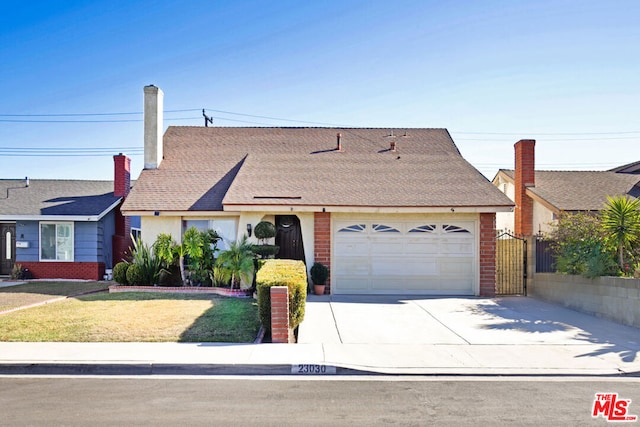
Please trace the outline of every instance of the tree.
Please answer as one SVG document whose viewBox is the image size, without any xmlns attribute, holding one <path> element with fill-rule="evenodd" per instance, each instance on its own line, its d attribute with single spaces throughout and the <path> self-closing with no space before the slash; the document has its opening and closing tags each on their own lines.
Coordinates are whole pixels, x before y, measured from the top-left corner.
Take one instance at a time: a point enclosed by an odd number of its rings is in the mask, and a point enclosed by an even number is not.
<svg viewBox="0 0 640 427">
<path fill-rule="evenodd" d="M 240 289 L 240 281 L 250 282 L 254 269 L 252 245 L 245 235 L 241 241 L 233 242 L 227 250 L 221 253 L 216 261 L 216 265 L 221 267 L 222 271 L 231 284 L 231 290 L 236 283 Z"/>
<path fill-rule="evenodd" d="M 179 260 L 180 271 L 183 287 L 186 283 L 185 262 L 185 256 L 196 258 L 202 257 L 203 250 L 202 249 L 202 234 L 193 226 L 187 229 L 184 233 L 181 244 L 177 246 L 175 250 Z"/>
<path fill-rule="evenodd" d="M 602 212 L 602 227 L 606 234 L 606 238 L 616 247 L 618 254 L 618 259 L 621 270 L 625 272 L 624 261 L 624 254 L 625 250 L 631 250 L 631 246 L 640 238 L 640 200 L 631 198 L 624 196 L 609 197 L 605 208 Z"/>
<path fill-rule="evenodd" d="M 562 213 L 550 236 L 553 241 L 552 246 L 556 253 L 556 270 L 561 273 L 578 274 L 593 278 L 593 277 L 615 273 L 616 267 L 614 252 L 608 246 L 604 244 L 605 236 L 600 216 L 589 212 L 578 212 L 576 213 Z"/>
</svg>

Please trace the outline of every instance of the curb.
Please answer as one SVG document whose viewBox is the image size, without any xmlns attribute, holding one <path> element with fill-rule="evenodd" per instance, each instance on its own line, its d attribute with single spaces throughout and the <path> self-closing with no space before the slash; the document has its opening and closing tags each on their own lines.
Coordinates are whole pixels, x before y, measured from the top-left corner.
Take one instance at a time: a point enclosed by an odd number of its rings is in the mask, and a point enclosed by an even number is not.
<svg viewBox="0 0 640 427">
<path fill-rule="evenodd" d="M 496 378 L 558 377 L 565 378 L 640 378 L 640 371 L 628 372 L 601 372 L 593 371 L 576 373 L 544 371 L 540 372 L 503 370 L 496 369 L 488 373 L 486 369 L 471 369 L 463 372 L 459 369 L 442 369 L 430 370 L 426 368 L 421 372 L 387 372 L 362 368 L 354 368 L 325 365 L 312 365 L 316 366 L 326 366 L 326 373 L 301 373 L 297 367 L 308 365 L 288 364 L 202 364 L 146 363 L 59 363 L 52 362 L 36 363 L 15 362 L 17 363 L 0 363 L 0 375 L 78 375 L 115 376 L 233 376 L 280 376 L 305 377 L 366 376 L 408 377 L 473 377 Z"/>
</svg>

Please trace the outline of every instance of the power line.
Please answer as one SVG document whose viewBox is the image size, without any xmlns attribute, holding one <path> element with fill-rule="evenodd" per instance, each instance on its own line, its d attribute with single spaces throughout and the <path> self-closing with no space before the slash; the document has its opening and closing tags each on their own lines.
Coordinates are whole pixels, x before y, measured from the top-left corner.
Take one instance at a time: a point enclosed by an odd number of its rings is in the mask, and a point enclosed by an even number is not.
<svg viewBox="0 0 640 427">
<path fill-rule="evenodd" d="M 100 116 L 107 116 L 130 115 L 141 115 L 145 112 L 140 111 L 138 112 L 118 112 L 96 113 L 70 113 L 48 114 L 0 114 L 0 117 L 77 117 Z M 179 110 L 164 110 L 164 113 L 187 112 L 199 111 L 199 109 L 183 109 Z"/>
</svg>

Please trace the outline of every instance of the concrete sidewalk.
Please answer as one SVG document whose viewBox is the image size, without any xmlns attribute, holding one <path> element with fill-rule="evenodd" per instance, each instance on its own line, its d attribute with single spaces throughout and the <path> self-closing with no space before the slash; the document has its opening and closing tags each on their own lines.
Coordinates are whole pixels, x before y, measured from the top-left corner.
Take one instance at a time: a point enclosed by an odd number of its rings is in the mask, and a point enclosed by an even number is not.
<svg viewBox="0 0 640 427">
<path fill-rule="evenodd" d="M 298 344 L 141 343 L 22 343 L 0 342 L 0 374 L 10 374 L 197 375 L 275 375 L 308 374 L 308 365 L 322 365 L 328 374 L 357 374 L 362 373 L 432 375 L 519 375 L 640 376 L 640 330 L 593 317 L 531 299 L 425 298 L 350 299 L 309 296 L 304 323 L 300 327 Z M 361 337 L 358 330 L 370 334 Z"/>
</svg>

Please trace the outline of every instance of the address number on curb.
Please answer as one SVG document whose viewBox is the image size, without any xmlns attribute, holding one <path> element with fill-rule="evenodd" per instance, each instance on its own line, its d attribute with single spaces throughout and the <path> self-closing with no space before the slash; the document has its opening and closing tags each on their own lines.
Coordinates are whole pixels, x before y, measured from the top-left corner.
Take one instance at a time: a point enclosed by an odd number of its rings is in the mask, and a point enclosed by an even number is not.
<svg viewBox="0 0 640 427">
<path fill-rule="evenodd" d="M 292 366 L 291 371 L 292 374 L 307 375 L 329 375 L 336 374 L 336 366 L 331 366 L 316 364 L 297 364 Z"/>
</svg>

